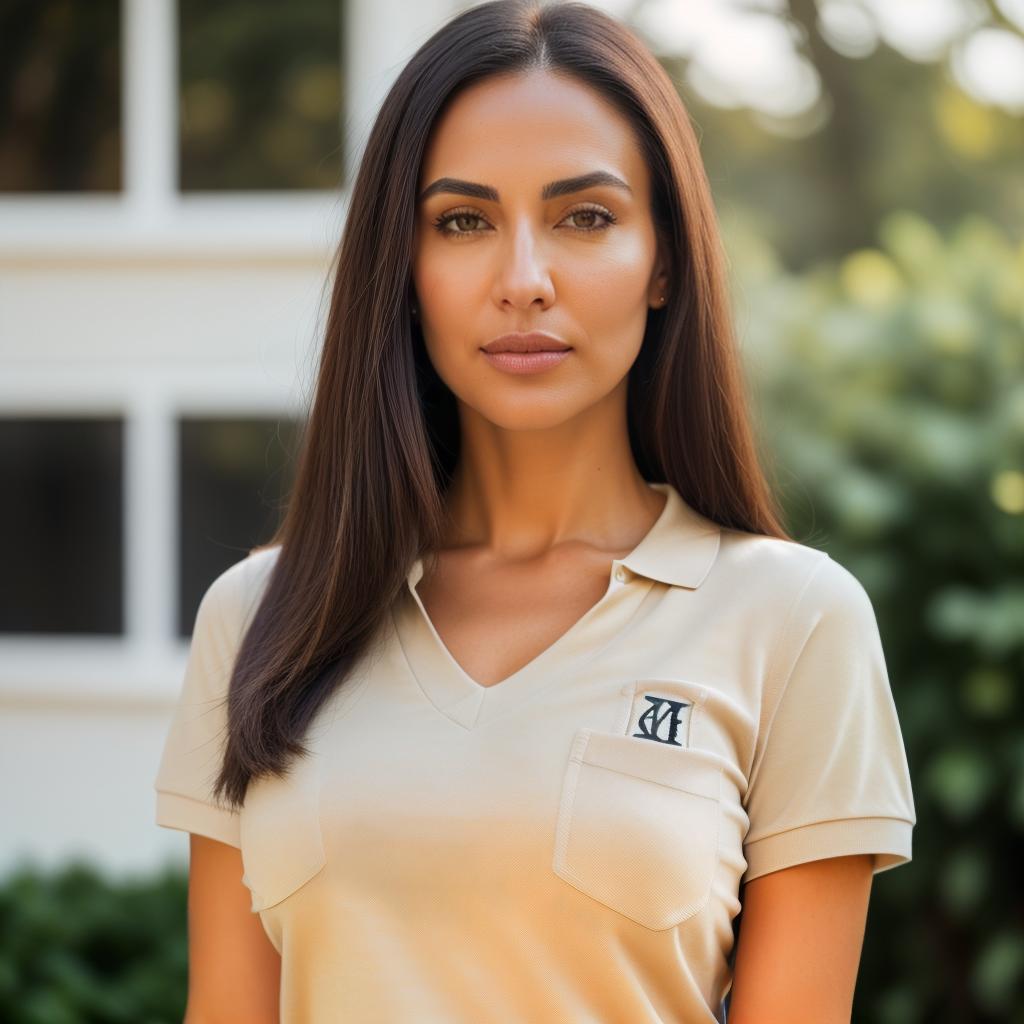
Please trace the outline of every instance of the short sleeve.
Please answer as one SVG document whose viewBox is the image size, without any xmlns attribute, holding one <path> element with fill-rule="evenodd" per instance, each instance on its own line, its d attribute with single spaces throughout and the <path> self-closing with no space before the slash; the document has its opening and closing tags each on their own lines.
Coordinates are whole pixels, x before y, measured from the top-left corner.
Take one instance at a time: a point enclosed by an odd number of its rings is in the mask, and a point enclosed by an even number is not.
<svg viewBox="0 0 1024 1024">
<path fill-rule="evenodd" d="M 743 850 L 748 865 L 743 880 L 812 860 L 854 854 L 873 854 L 874 874 L 910 861 L 912 830 L 916 821 L 908 764 L 874 610 L 865 589 L 850 571 L 824 554 L 793 603 L 779 640 L 775 666 L 771 667 L 783 680 L 756 749 L 744 805 L 750 822 Z"/>
<path fill-rule="evenodd" d="M 226 702 L 230 676 L 242 636 L 245 559 L 223 572 L 205 591 L 197 611 L 183 683 L 166 738 L 155 781 L 157 825 L 192 832 L 240 847 L 239 812 L 221 804 L 212 795 L 212 787 L 220 768 L 226 740 Z"/>
</svg>

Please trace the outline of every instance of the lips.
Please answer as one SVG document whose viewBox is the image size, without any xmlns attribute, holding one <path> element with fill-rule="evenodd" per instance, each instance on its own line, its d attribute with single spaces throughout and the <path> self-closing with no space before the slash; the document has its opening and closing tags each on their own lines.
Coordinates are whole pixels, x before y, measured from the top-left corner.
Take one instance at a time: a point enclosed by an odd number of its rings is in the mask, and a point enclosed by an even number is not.
<svg viewBox="0 0 1024 1024">
<path fill-rule="evenodd" d="M 570 346 L 554 335 L 543 332 L 522 333 L 506 334 L 492 340 L 482 347 L 483 351 L 492 354 L 505 352 L 516 353 L 551 352 L 560 352 L 568 350 Z"/>
</svg>

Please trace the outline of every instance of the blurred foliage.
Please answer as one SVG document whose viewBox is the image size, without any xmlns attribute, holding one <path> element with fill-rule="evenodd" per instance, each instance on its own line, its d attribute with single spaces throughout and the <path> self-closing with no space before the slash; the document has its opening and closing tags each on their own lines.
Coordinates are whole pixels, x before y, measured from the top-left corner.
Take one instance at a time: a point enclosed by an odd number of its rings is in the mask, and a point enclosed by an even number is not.
<svg viewBox="0 0 1024 1024">
<path fill-rule="evenodd" d="M 90 865 L 76 863 L 49 874 L 27 865 L 6 876 L 0 889 L 0 1019 L 7 1024 L 175 1024 L 183 1019 L 187 981 L 187 878 L 180 868 L 167 868 L 149 878 L 113 882 Z"/>
<path fill-rule="evenodd" d="M 978 213 L 1004 226 L 1015 237 L 1024 233 L 1024 188 L 1020 187 L 1024 158 L 1024 118 L 970 97 L 954 80 L 946 62 L 914 62 L 883 43 L 864 58 L 837 53 L 822 36 L 816 0 L 784 0 L 777 5 L 780 19 L 803 41 L 800 47 L 821 80 L 823 115 L 776 123 L 750 110 L 721 108 L 704 101 L 686 82 L 686 58 L 662 58 L 691 113 L 717 203 L 723 211 L 749 217 L 762 235 L 772 240 L 786 269 L 797 271 L 873 244 L 881 218 L 894 209 L 912 209 L 944 231 L 968 213 Z M 917 17 L 928 17 L 923 4 Z"/>
<path fill-rule="evenodd" d="M 728 225 L 739 333 L 765 448 L 764 459 L 797 540 L 826 550 L 861 579 L 875 606 L 912 775 L 917 815 L 913 861 L 875 879 L 854 1021 L 881 1024 L 1024 1022 L 1024 760 L 1024 333 L 1024 246 L 979 215 L 965 217 L 945 235 L 916 214 L 898 210 L 882 218 L 876 243 L 796 276 L 787 275 L 761 233 L 737 220 Z"/>
<path fill-rule="evenodd" d="M 764 445 L 764 458 L 796 539 L 827 550 L 865 583 L 876 609 L 913 780 L 917 818 L 913 861 L 875 879 L 854 1012 L 855 1024 L 1024 1023 L 1024 887 L 1018 867 L 1024 853 L 1024 327 L 1024 119 L 971 98 L 955 83 L 945 62 L 912 62 L 883 44 L 862 59 L 836 53 L 822 37 L 813 0 L 790 0 L 779 7 L 819 74 L 829 115 L 814 126 L 772 125 L 745 109 L 719 109 L 701 101 L 684 85 L 684 61 L 666 61 L 694 118 L 732 261 L 737 323 Z"/>
</svg>

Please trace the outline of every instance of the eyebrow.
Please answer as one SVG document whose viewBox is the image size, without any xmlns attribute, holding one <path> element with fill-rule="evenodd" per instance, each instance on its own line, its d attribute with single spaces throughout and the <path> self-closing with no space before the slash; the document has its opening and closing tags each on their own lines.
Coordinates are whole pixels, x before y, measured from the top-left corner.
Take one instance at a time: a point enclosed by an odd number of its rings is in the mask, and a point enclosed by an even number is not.
<svg viewBox="0 0 1024 1024">
<path fill-rule="evenodd" d="M 622 189 L 632 196 L 632 189 L 623 179 L 607 171 L 597 170 L 576 176 L 551 182 L 543 186 L 541 193 L 541 199 L 546 200 L 577 192 L 594 186 L 609 186 Z M 500 202 L 498 189 L 491 186 L 449 177 L 443 177 L 434 181 L 421 192 L 418 202 L 422 202 L 437 193 L 456 193 L 483 200 Z"/>
</svg>

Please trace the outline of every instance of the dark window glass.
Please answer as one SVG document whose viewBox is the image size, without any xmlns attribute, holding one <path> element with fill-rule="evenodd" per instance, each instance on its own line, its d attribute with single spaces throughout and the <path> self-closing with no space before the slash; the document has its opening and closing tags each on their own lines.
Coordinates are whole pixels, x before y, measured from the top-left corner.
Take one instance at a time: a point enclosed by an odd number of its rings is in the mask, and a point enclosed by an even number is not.
<svg viewBox="0 0 1024 1024">
<path fill-rule="evenodd" d="M 341 130 L 343 104 L 341 64 L 342 1 L 332 0 L 179 0 L 180 122 L 180 189 L 185 190 L 226 190 L 329 189 L 341 186 L 342 163 Z"/>
<path fill-rule="evenodd" d="M 120 2 L 111 0 L 1 0 L 0 5 L 0 191 L 33 192 L 109 192 L 121 189 L 121 73 Z"/>
<path fill-rule="evenodd" d="M 251 548 L 266 542 L 278 527 L 293 477 L 297 427 L 294 422 L 260 418 L 238 419 L 185 418 L 179 422 L 180 581 L 178 627 L 180 636 L 190 635 L 202 594 L 218 574 L 245 556 Z"/>
<path fill-rule="evenodd" d="M 0 591 L 0 633 L 120 634 L 123 629 L 123 427 L 120 419 L 1 418 L 0 423 L 0 475 L 4 482 L 4 500 L 0 502 L 0 534 L 4 543 L 4 561 Z"/>
</svg>

